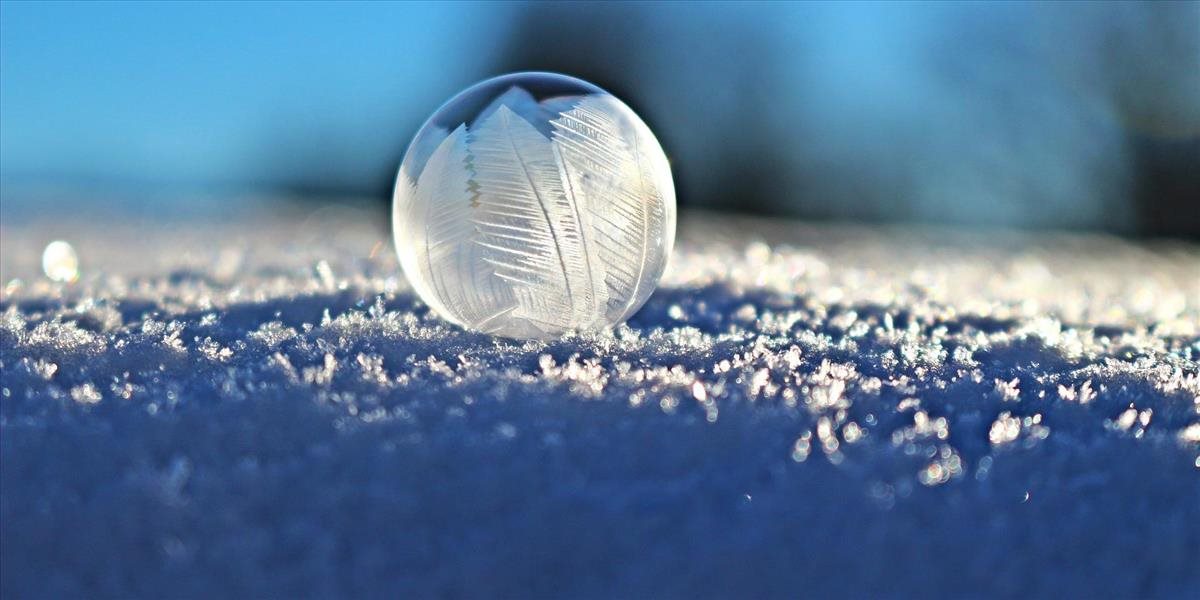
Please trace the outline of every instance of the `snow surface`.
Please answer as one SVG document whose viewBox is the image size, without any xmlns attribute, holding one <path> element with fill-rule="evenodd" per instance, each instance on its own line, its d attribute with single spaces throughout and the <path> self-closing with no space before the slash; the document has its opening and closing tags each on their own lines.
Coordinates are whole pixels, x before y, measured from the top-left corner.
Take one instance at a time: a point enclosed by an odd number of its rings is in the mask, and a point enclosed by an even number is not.
<svg viewBox="0 0 1200 600">
<path fill-rule="evenodd" d="M 1200 247 L 1183 243 L 1142 245 L 1104 237 L 828 227 L 693 214 L 682 219 L 678 249 L 662 285 L 641 311 L 615 333 L 520 344 L 463 332 L 432 317 L 401 277 L 380 214 L 327 211 L 301 217 L 271 214 L 137 226 L 112 217 L 70 223 L 8 220 L 0 229 L 0 595 L 7 597 L 814 597 L 931 595 L 1197 597 L 1200 584 Z M 54 238 L 69 241 L 78 253 L 80 280 L 51 283 L 40 271 L 41 250 Z"/>
</svg>

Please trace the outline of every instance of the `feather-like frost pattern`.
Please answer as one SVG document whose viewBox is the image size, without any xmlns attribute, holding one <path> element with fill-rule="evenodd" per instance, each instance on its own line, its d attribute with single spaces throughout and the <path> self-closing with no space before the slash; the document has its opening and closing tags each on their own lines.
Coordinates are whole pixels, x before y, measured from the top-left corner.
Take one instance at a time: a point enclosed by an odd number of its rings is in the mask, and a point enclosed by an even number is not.
<svg viewBox="0 0 1200 600">
<path fill-rule="evenodd" d="M 478 272 L 471 242 L 475 233 L 470 219 L 475 194 L 472 188 L 467 130 L 465 125 L 461 125 L 445 138 L 429 158 L 416 184 L 411 219 L 417 231 L 411 232 L 419 238 L 416 268 L 422 273 L 421 282 L 441 306 L 439 311 L 462 325 L 473 327 L 494 312 L 493 308 L 498 298 L 482 297 L 479 283 L 487 283 L 486 274 Z"/>
<path fill-rule="evenodd" d="M 558 155 L 552 143 L 529 123 L 506 106 L 502 105 L 476 126 L 471 139 L 471 150 L 478 194 L 474 222 L 478 232 L 475 242 L 481 247 L 483 260 L 492 266 L 495 276 L 511 284 L 519 306 L 513 314 L 547 331 L 574 329 L 593 325 L 605 303 L 602 272 L 598 273 L 588 250 L 587 227 L 581 207 L 564 184 Z"/>
<path fill-rule="evenodd" d="M 630 112 L 630 117 L 623 122 L 624 139 L 628 140 L 636 171 L 631 180 L 635 195 L 641 199 L 645 212 L 645 227 L 641 232 L 641 239 L 646 245 L 641 263 L 642 267 L 638 285 L 625 303 L 621 313 L 610 315 L 614 322 L 623 321 L 634 313 L 650 296 L 667 266 L 674 243 L 676 224 L 675 197 L 670 165 L 657 140 L 646 124 Z M 604 101 L 610 106 L 617 100 L 609 98 Z"/>
<path fill-rule="evenodd" d="M 644 124 L 624 118 L 616 100 L 606 96 L 592 96 L 584 99 L 552 122 L 554 128 L 553 141 L 562 159 L 564 180 L 569 182 L 586 214 L 592 236 L 596 261 L 604 268 L 608 299 L 605 311 L 609 321 L 623 320 L 644 302 L 665 266 L 666 252 L 661 242 L 668 223 L 666 201 L 659 180 L 664 172 L 669 174 L 669 165 L 653 164 L 646 147 L 653 140 Z M 673 220 L 669 225 L 672 238 L 674 227 Z"/>
</svg>

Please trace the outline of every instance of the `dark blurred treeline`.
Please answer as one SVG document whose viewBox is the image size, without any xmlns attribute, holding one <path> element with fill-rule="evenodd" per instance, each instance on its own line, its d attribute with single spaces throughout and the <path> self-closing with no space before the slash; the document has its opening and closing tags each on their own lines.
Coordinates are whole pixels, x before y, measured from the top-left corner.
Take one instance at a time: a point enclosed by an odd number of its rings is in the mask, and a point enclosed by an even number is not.
<svg viewBox="0 0 1200 600">
<path fill-rule="evenodd" d="M 821 219 L 966 223 L 1025 227 L 1084 228 L 1153 235 L 1200 236 L 1200 4 L 1170 3 L 1111 4 L 827 5 L 660 6 L 574 3 L 531 7 L 522 16 L 494 70 L 542 69 L 578 74 L 627 99 L 656 131 L 671 157 L 682 204 L 720 209 Z"/>
</svg>

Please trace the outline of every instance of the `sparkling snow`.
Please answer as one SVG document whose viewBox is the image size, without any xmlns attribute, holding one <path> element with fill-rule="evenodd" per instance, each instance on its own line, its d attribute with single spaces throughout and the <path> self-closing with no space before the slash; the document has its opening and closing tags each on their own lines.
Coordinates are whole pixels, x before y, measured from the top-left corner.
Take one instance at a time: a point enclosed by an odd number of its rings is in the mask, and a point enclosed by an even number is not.
<svg viewBox="0 0 1200 600">
<path fill-rule="evenodd" d="M 125 224 L 10 222 L 0 224 L 0 591 L 4 597 L 424 596 L 770 596 L 955 595 L 1188 596 L 1200 588 L 1200 247 L 1181 243 L 1139 244 L 1103 237 L 829 227 L 689 214 L 680 224 L 680 242 L 662 284 L 640 312 L 613 333 L 517 343 L 464 332 L 432 316 L 403 280 L 380 216 L 324 211 L 307 217 L 263 216 L 152 227 Z M 73 251 L 43 272 L 43 250 L 55 239 Z"/>
</svg>

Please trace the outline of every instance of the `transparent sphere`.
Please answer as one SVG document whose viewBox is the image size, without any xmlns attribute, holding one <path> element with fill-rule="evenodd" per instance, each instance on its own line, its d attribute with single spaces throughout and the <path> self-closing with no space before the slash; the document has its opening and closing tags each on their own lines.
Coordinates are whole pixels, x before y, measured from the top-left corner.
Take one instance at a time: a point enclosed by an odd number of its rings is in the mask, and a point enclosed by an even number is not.
<svg viewBox="0 0 1200 600">
<path fill-rule="evenodd" d="M 646 301 L 662 275 L 674 242 L 676 211 L 674 189 L 668 162 L 654 135 L 634 112 L 614 96 L 585 81 L 552 73 L 515 73 L 483 81 L 453 97 L 424 124 L 406 151 L 396 182 L 393 207 L 394 238 L 404 273 L 422 299 L 443 318 L 472 330 L 517 338 L 550 338 L 571 330 L 602 329 L 624 321 Z"/>
</svg>

